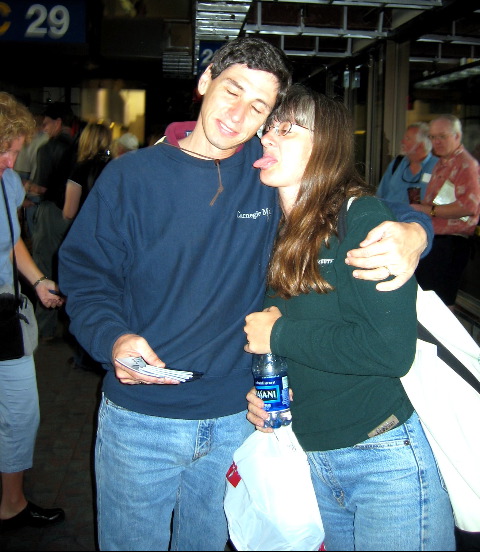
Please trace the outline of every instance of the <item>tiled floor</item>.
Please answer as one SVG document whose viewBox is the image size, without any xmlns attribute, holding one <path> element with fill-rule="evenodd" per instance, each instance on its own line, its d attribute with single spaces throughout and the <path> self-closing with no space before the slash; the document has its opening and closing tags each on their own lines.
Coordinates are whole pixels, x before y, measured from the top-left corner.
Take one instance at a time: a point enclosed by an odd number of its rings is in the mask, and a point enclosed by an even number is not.
<svg viewBox="0 0 480 552">
<path fill-rule="evenodd" d="M 72 353 L 70 347 L 61 339 L 51 344 L 40 345 L 36 353 L 36 363 L 41 413 L 41 421 L 36 446 L 34 467 L 26 473 L 25 488 L 27 498 L 43 507 L 62 507 L 66 513 L 66 521 L 47 529 L 24 528 L 0 536 L 0 551 L 97 551 L 94 518 L 94 496 L 91 464 L 95 422 L 101 376 L 96 373 L 73 369 L 67 362 Z"/>
</svg>

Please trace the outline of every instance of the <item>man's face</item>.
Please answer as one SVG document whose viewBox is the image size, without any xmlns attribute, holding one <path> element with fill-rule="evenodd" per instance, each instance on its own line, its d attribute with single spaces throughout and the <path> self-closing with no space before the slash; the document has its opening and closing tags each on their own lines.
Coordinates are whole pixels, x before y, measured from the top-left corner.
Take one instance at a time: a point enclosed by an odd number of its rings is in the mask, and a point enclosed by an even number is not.
<svg viewBox="0 0 480 552">
<path fill-rule="evenodd" d="M 43 122 L 43 129 L 46 134 L 51 138 L 56 136 L 60 133 L 62 126 L 61 119 L 53 119 L 45 115 Z"/>
<path fill-rule="evenodd" d="M 407 156 L 410 162 L 420 162 L 424 160 L 427 155 L 423 142 L 417 141 L 419 130 L 417 127 L 412 127 L 407 129 L 401 142 L 401 153 L 406 156 Z"/>
<path fill-rule="evenodd" d="M 416 151 L 415 150 L 419 147 L 419 142 L 417 142 L 417 138 L 418 128 L 410 128 L 406 130 L 406 131 L 401 141 L 401 154 L 408 156 Z"/>
<path fill-rule="evenodd" d="M 210 156 L 218 158 L 226 158 L 233 154 L 238 146 L 253 137 L 262 125 L 273 108 L 276 100 L 278 89 L 278 82 L 275 76 L 265 71 L 248 69 L 245 65 L 235 64 L 226 69 L 216 78 L 212 80 L 209 68 L 202 76 L 199 81 L 198 89 L 203 98 L 199 121 L 203 131 L 203 139 L 206 139 L 205 148 Z"/>
<path fill-rule="evenodd" d="M 13 169 L 16 160 L 18 155 L 24 144 L 25 138 L 24 136 L 14 139 L 7 150 L 3 152 L 0 152 L 0 177 L 2 177 L 5 170 L 9 168 Z"/>
<path fill-rule="evenodd" d="M 439 119 L 441 120 L 433 121 L 430 124 L 429 132 L 433 147 L 434 154 L 439 157 L 447 157 L 453 153 L 461 144 L 461 136 L 458 134 L 453 132 L 449 121 Z"/>
</svg>

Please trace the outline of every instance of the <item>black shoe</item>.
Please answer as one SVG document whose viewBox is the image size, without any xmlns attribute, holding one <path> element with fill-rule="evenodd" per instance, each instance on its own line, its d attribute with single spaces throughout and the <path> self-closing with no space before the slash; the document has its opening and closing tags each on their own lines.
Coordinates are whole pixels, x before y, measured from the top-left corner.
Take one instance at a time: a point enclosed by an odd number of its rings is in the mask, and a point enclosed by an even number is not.
<svg viewBox="0 0 480 552">
<path fill-rule="evenodd" d="M 26 508 L 16 515 L 11 518 L 4 520 L 0 520 L 0 532 L 3 532 L 27 526 L 42 528 L 61 522 L 65 519 L 65 511 L 59 508 L 44 509 L 28 501 Z"/>
</svg>

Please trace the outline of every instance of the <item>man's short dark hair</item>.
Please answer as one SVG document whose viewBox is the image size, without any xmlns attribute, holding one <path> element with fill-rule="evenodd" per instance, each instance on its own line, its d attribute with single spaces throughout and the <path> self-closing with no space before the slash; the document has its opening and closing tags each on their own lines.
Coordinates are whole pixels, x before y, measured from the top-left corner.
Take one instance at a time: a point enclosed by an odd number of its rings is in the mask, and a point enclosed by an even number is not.
<svg viewBox="0 0 480 552">
<path fill-rule="evenodd" d="M 213 55 L 211 66 L 211 76 L 213 80 L 229 67 L 235 64 L 240 64 L 245 65 L 250 69 L 259 70 L 271 73 L 277 78 L 279 85 L 277 104 L 281 101 L 287 90 L 291 84 L 291 66 L 286 55 L 283 51 L 262 39 L 250 37 L 240 37 L 226 43 Z"/>
<path fill-rule="evenodd" d="M 43 117 L 48 117 L 54 120 L 58 119 L 62 119 L 62 124 L 66 126 L 71 126 L 74 117 L 72 109 L 66 103 L 62 102 L 54 102 L 46 105 L 46 106 L 43 112 Z"/>
</svg>

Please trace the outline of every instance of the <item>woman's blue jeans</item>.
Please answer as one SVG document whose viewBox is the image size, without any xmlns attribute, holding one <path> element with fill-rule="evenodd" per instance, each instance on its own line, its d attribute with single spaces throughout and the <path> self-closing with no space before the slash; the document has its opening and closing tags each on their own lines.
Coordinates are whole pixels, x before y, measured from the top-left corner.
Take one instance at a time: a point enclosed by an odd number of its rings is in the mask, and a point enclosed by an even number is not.
<svg viewBox="0 0 480 552">
<path fill-rule="evenodd" d="M 182 550 L 201 550 L 224 551 L 228 538 L 227 525 L 223 507 L 226 473 L 233 460 L 233 453 L 253 431 L 254 427 L 246 420 L 246 412 L 215 419 L 201 420 L 168 419 L 136 413 L 117 406 L 103 396 L 99 412 L 95 465 L 97 486 L 98 534 L 100 549 L 105 551 L 124 550 Z"/>
<path fill-rule="evenodd" d="M 353 550 L 386 551 L 455 551 L 454 524 L 450 501 L 430 447 L 416 413 L 405 424 L 352 447 L 324 452 L 308 452 L 313 481 L 326 533 L 325 546 L 328 551 L 349 551 Z"/>
</svg>

